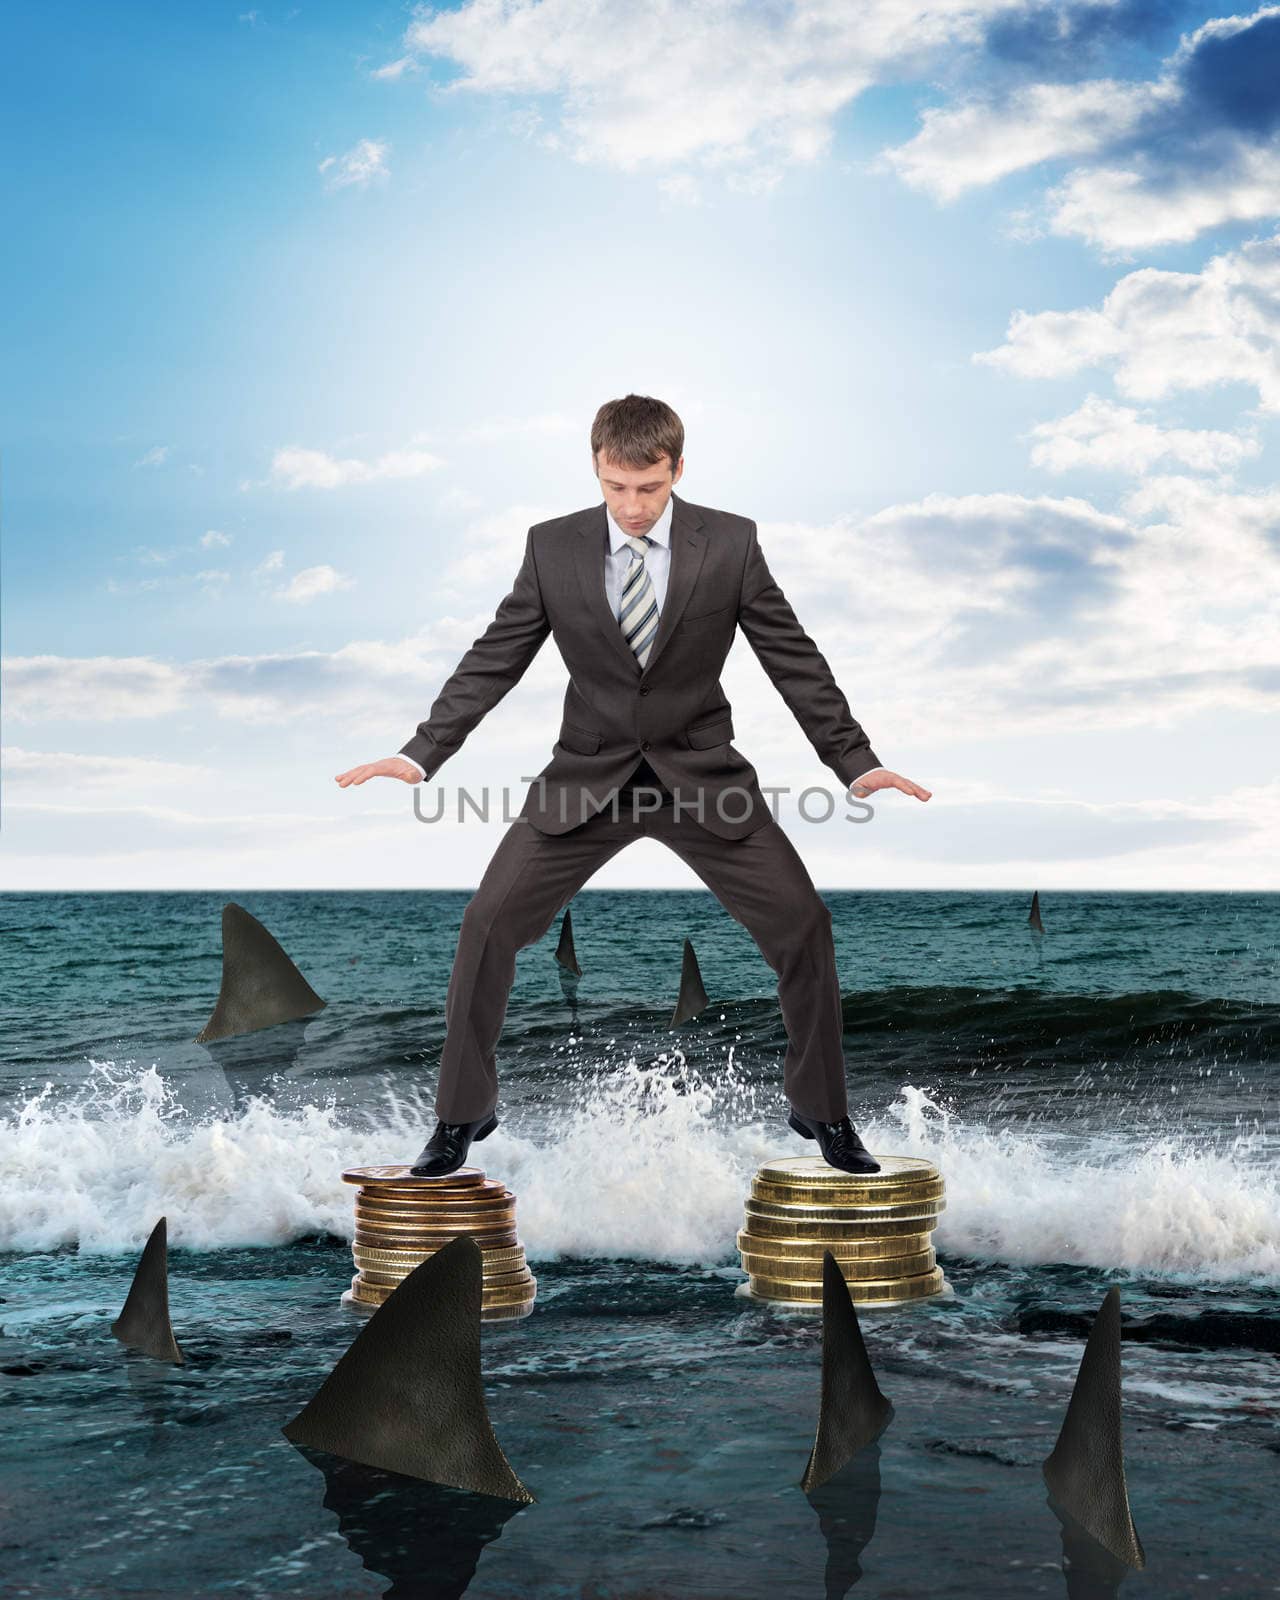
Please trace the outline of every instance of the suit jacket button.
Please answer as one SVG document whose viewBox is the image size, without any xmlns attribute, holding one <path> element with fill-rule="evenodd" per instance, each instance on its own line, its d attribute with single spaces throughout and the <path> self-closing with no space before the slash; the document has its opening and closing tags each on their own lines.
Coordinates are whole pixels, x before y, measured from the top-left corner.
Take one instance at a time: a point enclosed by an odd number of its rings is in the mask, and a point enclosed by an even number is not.
<svg viewBox="0 0 1280 1600">
<path fill-rule="evenodd" d="M 644 751 L 650 748 L 650 741 L 646 740 L 641 742 L 641 747 Z"/>
<path fill-rule="evenodd" d="M 639 693 L 642 695 L 647 695 L 650 691 L 651 686 L 647 685 L 640 686 Z"/>
</svg>

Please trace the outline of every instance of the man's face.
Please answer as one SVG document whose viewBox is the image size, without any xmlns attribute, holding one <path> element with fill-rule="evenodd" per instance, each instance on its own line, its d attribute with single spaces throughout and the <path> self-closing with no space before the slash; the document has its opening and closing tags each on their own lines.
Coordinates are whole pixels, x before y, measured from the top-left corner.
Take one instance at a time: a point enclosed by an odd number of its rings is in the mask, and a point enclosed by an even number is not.
<svg viewBox="0 0 1280 1600">
<path fill-rule="evenodd" d="M 631 469 L 617 465 L 602 451 L 596 460 L 595 468 L 607 506 L 613 517 L 627 533 L 638 536 L 652 528 L 664 511 L 675 482 L 679 480 L 683 469 L 683 456 L 672 473 L 669 456 L 650 467 Z"/>
</svg>

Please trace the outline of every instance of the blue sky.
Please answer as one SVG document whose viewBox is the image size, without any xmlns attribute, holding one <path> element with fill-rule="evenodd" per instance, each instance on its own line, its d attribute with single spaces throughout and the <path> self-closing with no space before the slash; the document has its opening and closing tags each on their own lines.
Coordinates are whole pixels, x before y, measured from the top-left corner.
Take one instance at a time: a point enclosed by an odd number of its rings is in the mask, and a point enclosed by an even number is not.
<svg viewBox="0 0 1280 1600">
<path fill-rule="evenodd" d="M 684 497 L 755 518 L 774 573 L 827 658 L 882 761 L 934 791 L 930 803 L 884 794 L 868 826 L 845 826 L 842 796 L 740 635 L 724 675 L 740 748 L 784 795 L 780 815 L 821 887 L 1279 887 L 1276 695 L 1280 690 L 1280 95 L 1280 6 L 1232 14 L 1172 4 L 733 5 L 483 1 L 445 9 L 388 5 L 35 7 L 10 19 L 0 114 L 8 124 L 3 285 L 1 843 L 6 885 L 18 888 L 472 886 L 505 824 L 416 822 L 409 787 L 385 779 L 340 791 L 333 774 L 399 749 L 510 586 L 530 523 L 600 501 L 586 439 L 597 406 L 630 390 L 662 396 L 686 423 Z M 556 737 L 565 673 L 553 642 L 427 789 L 509 792 L 512 816 Z M 683 863 L 648 840 L 614 858 L 593 885 L 695 885 Z M 837 818 L 808 824 L 793 797 L 808 785 L 831 793 Z"/>
</svg>

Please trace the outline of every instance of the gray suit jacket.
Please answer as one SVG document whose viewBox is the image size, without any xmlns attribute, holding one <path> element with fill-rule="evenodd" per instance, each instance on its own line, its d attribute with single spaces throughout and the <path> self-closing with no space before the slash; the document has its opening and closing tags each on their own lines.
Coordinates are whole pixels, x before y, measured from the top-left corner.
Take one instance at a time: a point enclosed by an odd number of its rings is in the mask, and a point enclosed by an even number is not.
<svg viewBox="0 0 1280 1600">
<path fill-rule="evenodd" d="M 550 632 L 569 671 L 560 733 L 549 763 L 532 782 L 520 815 L 547 834 L 566 833 L 604 806 L 643 756 L 688 808 L 680 814 L 726 838 L 742 837 L 772 817 L 753 766 L 733 745 L 732 709 L 718 679 L 739 626 L 822 761 L 847 785 L 880 763 L 812 638 L 806 634 L 766 564 L 754 520 L 683 500 L 674 493 L 668 585 L 656 636 L 643 670 L 607 601 L 604 579 L 606 504 L 599 504 L 531 527 L 514 586 L 433 701 L 427 718 L 399 752 L 421 763 L 428 779 L 461 746 L 470 732 L 521 678 Z"/>
</svg>

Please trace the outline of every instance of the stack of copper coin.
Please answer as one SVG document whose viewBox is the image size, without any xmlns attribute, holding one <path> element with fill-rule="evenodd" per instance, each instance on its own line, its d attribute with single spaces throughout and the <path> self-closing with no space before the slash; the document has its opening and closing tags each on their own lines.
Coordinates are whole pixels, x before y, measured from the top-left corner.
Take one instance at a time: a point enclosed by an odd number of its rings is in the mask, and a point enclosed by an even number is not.
<svg viewBox="0 0 1280 1600">
<path fill-rule="evenodd" d="M 746 1221 L 736 1240 L 749 1281 L 744 1290 L 749 1297 L 795 1306 L 821 1306 L 824 1252 L 831 1250 L 841 1269 L 853 1300 L 859 1306 L 888 1305 L 929 1298 L 949 1291 L 930 1238 L 945 1203 L 943 1178 L 936 1167 L 922 1158 L 878 1156 L 880 1171 L 862 1175 L 831 1167 L 821 1156 L 774 1158 L 758 1168 L 746 1206 Z"/>
<path fill-rule="evenodd" d="M 481 1169 L 466 1166 L 440 1178 L 412 1176 L 408 1165 L 389 1165 L 348 1169 L 341 1174 L 344 1181 L 356 1185 L 353 1257 L 358 1270 L 342 1301 L 358 1308 L 377 1308 L 415 1267 L 460 1234 L 471 1234 L 483 1252 L 482 1319 L 495 1320 L 522 1317 L 533 1309 L 537 1282 L 529 1269 L 516 1230 L 514 1194 L 498 1180 L 487 1178 Z"/>
</svg>

